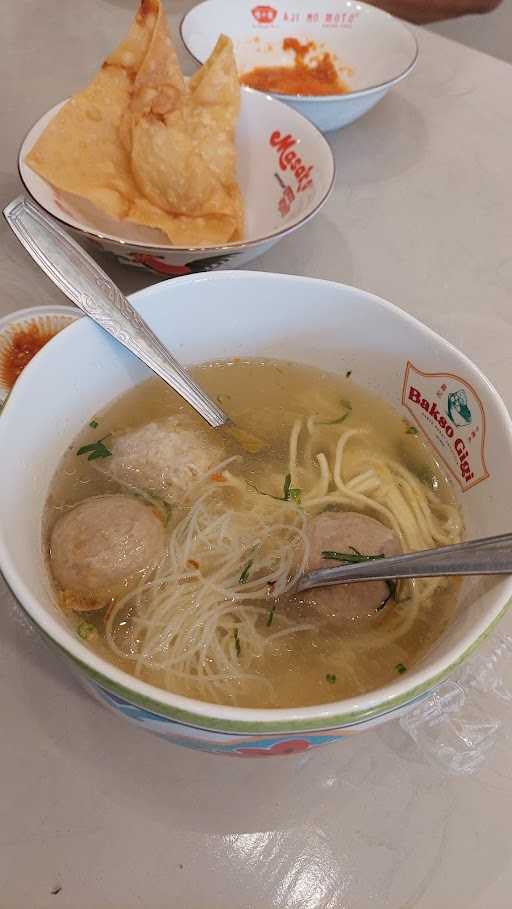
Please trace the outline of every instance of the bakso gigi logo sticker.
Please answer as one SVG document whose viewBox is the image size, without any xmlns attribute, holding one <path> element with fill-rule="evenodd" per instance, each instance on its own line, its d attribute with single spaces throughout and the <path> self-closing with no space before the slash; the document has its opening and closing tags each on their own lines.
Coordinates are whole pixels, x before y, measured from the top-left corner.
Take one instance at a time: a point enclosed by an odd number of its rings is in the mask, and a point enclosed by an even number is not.
<svg viewBox="0 0 512 909">
<path fill-rule="evenodd" d="M 403 386 L 402 402 L 409 412 L 415 423 L 426 435 L 464 492 L 489 477 L 485 461 L 485 414 L 481 400 L 471 385 L 458 376 L 451 374 L 426 373 L 417 368 L 408 361 Z"/>
</svg>

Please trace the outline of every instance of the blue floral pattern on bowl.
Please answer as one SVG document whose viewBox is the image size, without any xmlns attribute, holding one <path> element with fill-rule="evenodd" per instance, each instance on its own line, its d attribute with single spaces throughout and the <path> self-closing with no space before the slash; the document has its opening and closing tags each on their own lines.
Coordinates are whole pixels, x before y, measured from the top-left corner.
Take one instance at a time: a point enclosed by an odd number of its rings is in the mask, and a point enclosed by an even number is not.
<svg viewBox="0 0 512 909">
<path fill-rule="evenodd" d="M 345 737 L 332 731 L 324 734 L 299 734 L 267 736 L 243 736 L 227 733 L 218 733 L 174 721 L 132 703 L 88 679 L 87 686 L 92 694 L 105 705 L 127 719 L 140 725 L 145 729 L 174 744 L 196 750 L 239 757 L 266 757 L 291 755 L 301 753 L 317 746 L 327 744 Z"/>
</svg>

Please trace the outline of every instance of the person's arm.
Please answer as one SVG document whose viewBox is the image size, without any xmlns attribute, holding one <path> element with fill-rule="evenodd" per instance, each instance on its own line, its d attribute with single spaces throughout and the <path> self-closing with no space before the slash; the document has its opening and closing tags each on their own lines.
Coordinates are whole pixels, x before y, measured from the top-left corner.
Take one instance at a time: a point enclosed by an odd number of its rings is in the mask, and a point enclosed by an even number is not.
<svg viewBox="0 0 512 909">
<path fill-rule="evenodd" d="M 398 17 L 417 24 L 424 24 L 465 15 L 478 14 L 490 12 L 500 5 L 501 0 L 371 0 L 372 4 Z"/>
</svg>

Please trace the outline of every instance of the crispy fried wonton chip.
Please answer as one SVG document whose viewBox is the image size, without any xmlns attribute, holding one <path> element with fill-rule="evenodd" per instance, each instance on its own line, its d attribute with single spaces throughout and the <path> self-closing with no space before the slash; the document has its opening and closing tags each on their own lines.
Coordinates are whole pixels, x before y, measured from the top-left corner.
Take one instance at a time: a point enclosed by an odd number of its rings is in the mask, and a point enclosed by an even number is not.
<svg viewBox="0 0 512 909">
<path fill-rule="evenodd" d="M 188 120 L 191 125 L 196 147 L 230 195 L 237 222 L 235 240 L 243 237 L 244 215 L 243 204 L 236 176 L 236 150 L 234 140 L 234 133 L 240 110 L 240 89 L 232 43 L 227 37 L 221 35 L 212 54 L 203 66 L 191 79 L 189 85 L 189 105 Z"/>
<path fill-rule="evenodd" d="M 27 164 L 57 189 L 87 199 L 109 216 L 164 230 L 173 244 L 189 246 L 217 244 L 240 238 L 243 233 L 243 206 L 236 178 L 235 128 L 240 105 L 239 84 L 231 40 L 222 36 L 208 61 L 186 86 L 168 32 L 167 21 L 160 0 L 143 0 L 127 37 L 107 59 L 90 85 L 67 102 L 47 127 L 27 157 Z"/>
</svg>

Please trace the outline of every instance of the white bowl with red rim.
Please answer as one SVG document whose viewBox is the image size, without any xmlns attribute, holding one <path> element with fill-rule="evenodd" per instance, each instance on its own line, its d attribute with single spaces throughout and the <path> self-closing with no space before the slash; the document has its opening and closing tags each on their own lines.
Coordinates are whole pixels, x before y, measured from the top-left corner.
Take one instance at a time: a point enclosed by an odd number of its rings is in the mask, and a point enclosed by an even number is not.
<svg viewBox="0 0 512 909">
<path fill-rule="evenodd" d="M 256 67 L 288 66 L 293 64 L 293 56 L 282 48 L 284 38 L 297 37 L 303 44 L 313 41 L 316 46 L 315 54 L 329 53 L 349 91 L 345 94 L 322 96 L 292 95 L 272 92 L 273 96 L 280 99 L 305 116 L 323 132 L 332 131 L 353 122 L 377 104 L 391 88 L 407 76 L 415 66 L 418 54 L 418 45 L 414 34 L 400 21 L 387 13 L 368 4 L 345 0 L 274 0 L 259 4 L 256 0 L 206 0 L 190 10 L 181 23 L 182 40 L 193 57 L 201 64 L 208 58 L 221 31 L 232 38 L 240 76 Z"/>
<path fill-rule="evenodd" d="M 25 163 L 26 155 L 64 102 L 51 109 L 34 125 L 24 140 L 19 153 L 19 172 L 26 189 L 39 205 L 88 245 L 112 254 L 124 264 L 145 268 L 168 277 L 228 267 L 238 267 L 261 255 L 286 236 L 303 226 L 318 213 L 326 201 L 334 185 L 335 167 L 332 151 L 320 132 L 306 119 L 286 105 L 264 94 L 243 87 L 241 94 L 241 108 L 236 137 L 239 182 L 246 209 L 245 240 L 219 246 L 181 247 L 171 245 L 166 235 L 160 231 L 109 218 L 89 203 L 74 195 L 58 192 Z"/>
</svg>

